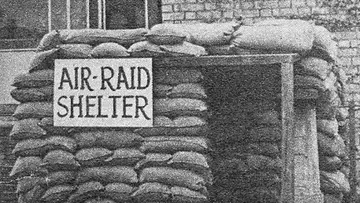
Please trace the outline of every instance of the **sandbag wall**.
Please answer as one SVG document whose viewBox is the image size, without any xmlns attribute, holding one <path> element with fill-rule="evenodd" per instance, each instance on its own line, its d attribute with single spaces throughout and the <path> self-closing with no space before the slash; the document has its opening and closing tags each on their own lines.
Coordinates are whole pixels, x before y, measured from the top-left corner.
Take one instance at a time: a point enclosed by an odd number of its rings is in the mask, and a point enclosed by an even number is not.
<svg viewBox="0 0 360 203">
<path fill-rule="evenodd" d="M 328 68 L 330 71 L 327 77 L 324 81 L 326 89 L 319 96 L 316 111 L 317 109 L 317 128 L 319 157 L 320 177 L 321 190 L 324 194 L 324 198 L 325 202 L 344 202 L 344 196 L 348 195 L 350 191 L 349 178 L 348 173 L 343 169 L 349 167 L 348 157 L 348 153 L 345 140 L 348 140 L 346 131 L 344 131 L 346 122 L 348 111 L 340 107 L 345 104 L 344 103 L 343 87 L 345 84 L 341 77 L 343 71 L 334 65 Z"/>
<path fill-rule="evenodd" d="M 0 202 L 3 203 L 12 202 L 16 202 L 16 197 L 15 193 L 16 187 L 16 181 L 12 180 L 9 176 L 9 174 L 15 162 L 15 157 L 12 153 L 12 150 L 16 143 L 8 137 L 12 128 L 17 119 L 12 116 L 16 108 L 17 104 L 1 104 L 0 107 L 0 160 L 1 164 L 0 169 L 0 191 L 1 189 L 0 198 Z"/>
<path fill-rule="evenodd" d="M 154 127 L 134 129 L 116 128 L 70 128 L 53 126 L 53 108 L 52 103 L 53 95 L 54 59 L 113 58 L 134 56 L 138 57 L 173 56 L 197 56 L 206 54 L 205 48 L 184 41 L 184 37 L 174 40 L 161 39 L 154 38 L 155 44 L 145 40 L 146 30 L 142 29 L 109 31 L 99 30 L 71 30 L 54 31 L 44 36 L 38 48 L 38 52 L 31 62 L 29 72 L 15 77 L 13 84 L 12 97 L 21 103 L 16 109 L 14 117 L 19 119 L 10 133 L 10 138 L 18 142 L 12 152 L 18 158 L 9 176 L 18 180 L 17 186 L 18 202 L 26 203 L 35 202 L 71 202 L 76 203 L 85 202 L 89 203 L 102 202 L 208 202 L 210 198 L 208 190 L 212 183 L 212 174 L 210 168 L 211 159 L 209 155 L 210 145 L 207 135 L 209 133 L 207 95 L 202 84 L 204 77 L 200 70 L 194 68 L 154 67 Z M 127 49 L 132 43 L 136 46 L 143 43 L 156 47 L 156 51 Z M 154 35 L 148 35 L 150 40 Z M 160 50 L 160 46 L 166 47 Z"/>
</svg>

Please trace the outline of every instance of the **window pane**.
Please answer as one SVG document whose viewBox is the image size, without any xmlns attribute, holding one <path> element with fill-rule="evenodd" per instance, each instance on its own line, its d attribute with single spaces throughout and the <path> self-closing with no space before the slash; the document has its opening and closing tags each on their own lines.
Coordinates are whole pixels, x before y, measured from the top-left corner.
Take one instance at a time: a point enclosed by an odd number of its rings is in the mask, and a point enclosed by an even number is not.
<svg viewBox="0 0 360 203">
<path fill-rule="evenodd" d="M 36 47 L 38 42 L 44 34 L 48 32 L 48 0 L 2 0 L 0 7 L 0 49 L 19 48 L 31 48 Z"/>
<path fill-rule="evenodd" d="M 106 0 L 106 29 L 125 29 L 145 27 L 145 9 L 144 0 Z"/>
</svg>

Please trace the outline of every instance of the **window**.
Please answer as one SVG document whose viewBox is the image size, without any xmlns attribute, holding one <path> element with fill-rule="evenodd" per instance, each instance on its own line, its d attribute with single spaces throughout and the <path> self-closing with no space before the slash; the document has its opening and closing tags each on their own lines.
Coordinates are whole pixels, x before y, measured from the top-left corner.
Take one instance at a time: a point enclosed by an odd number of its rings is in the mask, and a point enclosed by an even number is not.
<svg viewBox="0 0 360 203">
<path fill-rule="evenodd" d="M 112 29 L 128 29 L 144 27 L 148 27 L 161 22 L 161 0 L 25 0 L 2 0 L 0 7 L 0 49 L 12 49 L 35 48 L 44 34 L 55 29 L 76 29 L 89 28 Z"/>
<path fill-rule="evenodd" d="M 90 19 L 90 28 L 117 29 L 128 29 L 145 27 L 148 28 L 153 25 L 161 22 L 161 0 L 90 0 L 90 9 L 89 13 Z"/>
<path fill-rule="evenodd" d="M 2 0 L 0 6 L 0 49 L 5 49 L 24 48 L 35 47 L 39 40 L 43 35 L 49 31 L 48 26 L 48 0 Z"/>
</svg>

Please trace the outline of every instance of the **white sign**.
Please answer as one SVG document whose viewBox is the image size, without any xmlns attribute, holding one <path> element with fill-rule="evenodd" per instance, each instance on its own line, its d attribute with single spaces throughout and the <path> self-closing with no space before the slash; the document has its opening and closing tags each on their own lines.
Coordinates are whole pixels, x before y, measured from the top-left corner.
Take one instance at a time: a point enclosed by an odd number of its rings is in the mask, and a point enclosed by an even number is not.
<svg viewBox="0 0 360 203">
<path fill-rule="evenodd" d="M 54 91 L 54 126 L 60 126 L 106 127 L 153 127 L 153 83 L 152 62 L 151 58 L 126 58 L 124 59 L 81 59 L 55 60 Z"/>
</svg>

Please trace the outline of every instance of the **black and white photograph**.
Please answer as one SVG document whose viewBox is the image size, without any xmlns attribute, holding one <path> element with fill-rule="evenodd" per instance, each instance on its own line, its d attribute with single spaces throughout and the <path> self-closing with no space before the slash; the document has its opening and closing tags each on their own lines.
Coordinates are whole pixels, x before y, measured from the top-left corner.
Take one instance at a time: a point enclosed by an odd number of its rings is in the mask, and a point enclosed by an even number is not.
<svg viewBox="0 0 360 203">
<path fill-rule="evenodd" d="M 360 0 L 0 0 L 0 203 L 360 203 Z"/>
</svg>

